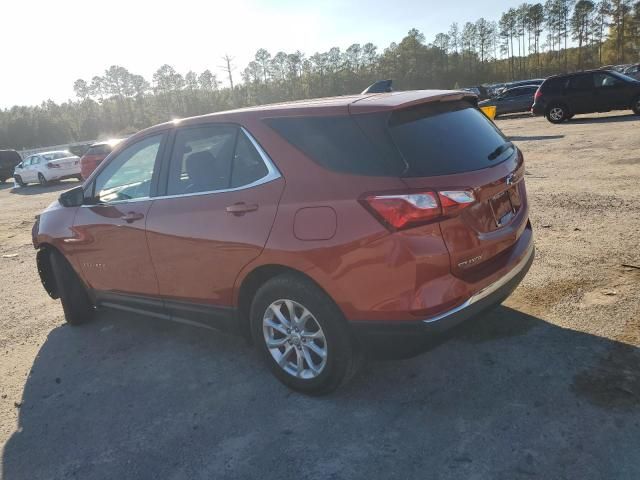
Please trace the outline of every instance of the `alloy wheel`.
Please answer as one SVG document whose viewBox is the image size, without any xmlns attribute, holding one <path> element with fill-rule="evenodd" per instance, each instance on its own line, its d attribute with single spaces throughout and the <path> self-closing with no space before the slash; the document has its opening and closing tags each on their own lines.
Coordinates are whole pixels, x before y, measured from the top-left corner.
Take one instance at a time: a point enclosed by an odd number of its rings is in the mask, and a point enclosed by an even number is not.
<svg viewBox="0 0 640 480">
<path fill-rule="evenodd" d="M 305 307 L 299 303 L 288 299 L 280 299 L 272 303 L 266 310 L 263 316 L 263 329 L 264 339 L 268 350 L 275 361 L 283 370 L 294 377 L 305 379 L 312 379 L 318 377 L 322 372 L 326 365 L 328 354 L 327 342 L 322 328 L 312 313 Z"/>
<path fill-rule="evenodd" d="M 563 109 L 560 107 L 555 107 L 550 110 L 550 116 L 553 120 L 558 121 L 562 120 L 564 113 Z"/>
<path fill-rule="evenodd" d="M 47 182 L 46 179 L 42 173 L 39 173 L 38 176 L 39 183 L 42 185 L 46 185 Z"/>
</svg>

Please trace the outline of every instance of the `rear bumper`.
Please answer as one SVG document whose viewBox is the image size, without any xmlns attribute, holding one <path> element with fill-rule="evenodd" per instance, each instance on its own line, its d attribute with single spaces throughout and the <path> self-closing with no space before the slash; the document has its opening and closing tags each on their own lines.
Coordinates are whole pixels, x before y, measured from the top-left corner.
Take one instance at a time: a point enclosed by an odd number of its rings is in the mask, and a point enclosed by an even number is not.
<svg viewBox="0 0 640 480">
<path fill-rule="evenodd" d="M 51 172 L 53 173 L 46 172 L 44 173 L 48 181 L 49 180 L 61 180 L 65 179 L 78 177 L 80 173 L 79 169 L 67 169 L 57 172 Z"/>
<path fill-rule="evenodd" d="M 370 322 L 364 321 L 352 321 L 351 323 L 357 336 L 364 337 L 387 335 L 404 335 L 415 336 L 437 334 L 447 331 L 465 320 L 499 304 L 507 298 L 519 284 L 527 273 L 533 261 L 535 252 L 533 242 L 531 242 L 525 253 L 513 268 L 497 280 L 475 293 L 463 303 L 445 312 L 432 317 L 411 321 L 391 321 L 387 322 L 381 321 Z"/>
<path fill-rule="evenodd" d="M 534 103 L 531 108 L 531 113 L 534 115 L 544 115 L 545 113 L 545 107 L 543 104 L 539 103 Z"/>
</svg>

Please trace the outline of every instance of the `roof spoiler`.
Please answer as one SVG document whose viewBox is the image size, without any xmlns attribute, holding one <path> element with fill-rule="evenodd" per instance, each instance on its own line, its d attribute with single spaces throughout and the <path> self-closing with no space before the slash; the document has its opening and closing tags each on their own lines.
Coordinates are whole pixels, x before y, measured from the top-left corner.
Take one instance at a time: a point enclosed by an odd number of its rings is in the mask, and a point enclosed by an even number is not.
<svg viewBox="0 0 640 480">
<path fill-rule="evenodd" d="M 374 83 L 361 92 L 361 94 L 380 93 L 387 93 L 392 91 L 392 82 L 391 78 L 386 80 L 380 80 Z"/>
</svg>

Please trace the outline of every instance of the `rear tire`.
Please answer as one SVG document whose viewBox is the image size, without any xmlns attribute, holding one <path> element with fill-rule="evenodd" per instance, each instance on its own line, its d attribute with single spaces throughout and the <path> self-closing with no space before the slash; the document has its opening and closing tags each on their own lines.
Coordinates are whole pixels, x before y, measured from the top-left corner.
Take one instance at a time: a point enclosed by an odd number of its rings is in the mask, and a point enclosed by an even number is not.
<svg viewBox="0 0 640 480">
<path fill-rule="evenodd" d="M 304 394 L 315 395 L 327 394 L 352 378 L 362 364 L 363 354 L 341 312 L 332 300 L 319 288 L 309 280 L 299 275 L 285 274 L 269 280 L 257 292 L 252 303 L 250 316 L 252 337 L 264 360 L 277 378 L 288 387 Z"/>
<path fill-rule="evenodd" d="M 26 184 L 19 175 L 16 175 L 14 178 L 15 182 L 17 183 L 19 187 L 25 187 L 26 185 Z"/>
<path fill-rule="evenodd" d="M 640 96 L 636 97 L 638 98 L 635 98 L 632 104 L 632 110 L 636 115 L 640 115 Z"/>
<path fill-rule="evenodd" d="M 50 254 L 50 260 L 56 286 L 57 292 L 62 304 L 66 321 L 71 325 L 81 325 L 91 320 L 95 314 L 95 308 L 83 284 L 78 276 L 64 256 L 56 250 L 51 250 Z"/>
<path fill-rule="evenodd" d="M 567 119 L 569 114 L 566 106 L 561 104 L 554 104 L 549 107 L 546 113 L 546 117 L 549 122 L 556 124 L 562 123 Z"/>
<path fill-rule="evenodd" d="M 40 185 L 45 186 L 49 183 L 42 173 L 38 173 L 38 180 L 40 184 Z"/>
</svg>

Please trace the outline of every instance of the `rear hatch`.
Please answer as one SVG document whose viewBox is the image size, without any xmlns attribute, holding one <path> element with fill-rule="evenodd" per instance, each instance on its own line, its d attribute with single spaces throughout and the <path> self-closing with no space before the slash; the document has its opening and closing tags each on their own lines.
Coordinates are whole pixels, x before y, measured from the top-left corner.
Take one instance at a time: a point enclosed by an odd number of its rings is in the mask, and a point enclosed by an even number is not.
<svg viewBox="0 0 640 480">
<path fill-rule="evenodd" d="M 400 156 L 404 167 L 400 175 L 409 193 L 418 194 L 425 192 L 437 201 L 439 210 L 438 216 L 431 217 L 426 221 L 438 221 L 450 256 L 452 272 L 459 276 L 471 276 L 487 268 L 487 262 L 514 245 L 527 225 L 526 196 L 523 178 L 524 170 L 522 155 L 500 130 L 477 109 L 472 101 L 451 97 L 383 113 L 352 115 L 376 145 L 392 143 Z"/>
</svg>

